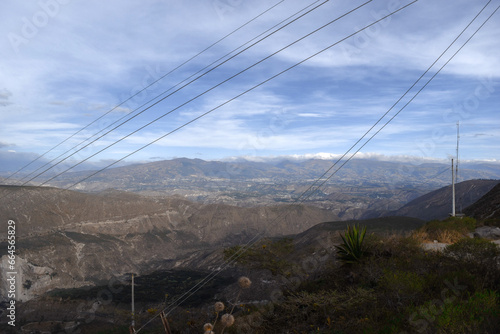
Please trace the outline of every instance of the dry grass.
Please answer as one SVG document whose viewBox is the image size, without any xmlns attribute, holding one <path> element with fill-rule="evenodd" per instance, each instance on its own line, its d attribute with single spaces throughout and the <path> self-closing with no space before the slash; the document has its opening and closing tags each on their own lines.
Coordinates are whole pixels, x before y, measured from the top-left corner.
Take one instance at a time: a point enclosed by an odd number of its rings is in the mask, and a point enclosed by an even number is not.
<svg viewBox="0 0 500 334">
<path fill-rule="evenodd" d="M 436 236 L 438 242 L 447 243 L 451 244 L 456 242 L 466 237 L 464 234 L 458 231 L 454 230 L 440 230 L 442 231 L 437 231 Z"/>
<path fill-rule="evenodd" d="M 432 243 L 435 241 L 442 243 L 452 244 L 466 237 L 463 233 L 455 230 L 440 230 L 434 231 L 430 233 L 425 231 L 420 230 L 416 230 L 410 237 L 420 243 Z"/>
<path fill-rule="evenodd" d="M 412 232 L 411 238 L 421 243 L 427 243 L 436 241 L 450 244 L 454 243 L 464 238 L 466 238 L 468 233 L 474 230 L 476 223 L 474 219 L 466 217 L 462 219 L 458 218 L 451 218 L 441 221 L 436 220 L 428 222 L 427 224 Z"/>
<path fill-rule="evenodd" d="M 415 240 L 421 243 L 432 242 L 434 241 L 429 239 L 431 238 L 430 237 L 429 234 L 425 231 L 418 229 L 420 230 L 415 230 L 411 235 L 410 237 Z"/>
</svg>

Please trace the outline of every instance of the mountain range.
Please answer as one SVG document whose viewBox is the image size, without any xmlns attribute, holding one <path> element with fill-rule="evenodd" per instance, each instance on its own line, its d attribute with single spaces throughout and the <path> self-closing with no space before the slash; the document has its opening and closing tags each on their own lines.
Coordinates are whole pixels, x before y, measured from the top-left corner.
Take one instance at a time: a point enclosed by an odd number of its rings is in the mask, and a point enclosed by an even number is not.
<svg viewBox="0 0 500 334">
<path fill-rule="evenodd" d="M 179 158 L 171 160 L 125 166 L 105 170 L 97 174 L 93 171 L 66 173 L 50 181 L 48 185 L 60 188 L 68 188 L 82 192 L 101 192 L 107 189 L 120 190 L 150 196 L 167 196 L 178 195 L 188 200 L 203 203 L 221 203 L 231 205 L 249 207 L 289 203 L 305 203 L 333 211 L 340 220 L 361 219 L 379 216 L 381 211 L 387 213 L 397 210 L 414 199 L 449 184 L 451 179 L 450 167 L 445 164 L 435 163 L 414 164 L 410 162 L 384 161 L 365 159 L 354 159 L 337 171 L 340 166 L 333 160 L 317 159 L 301 160 L 279 159 L 260 162 L 244 160 L 230 161 L 206 161 L 198 159 Z M 492 163 L 461 163 L 458 180 L 483 179 L 500 179 L 500 165 Z"/>
</svg>

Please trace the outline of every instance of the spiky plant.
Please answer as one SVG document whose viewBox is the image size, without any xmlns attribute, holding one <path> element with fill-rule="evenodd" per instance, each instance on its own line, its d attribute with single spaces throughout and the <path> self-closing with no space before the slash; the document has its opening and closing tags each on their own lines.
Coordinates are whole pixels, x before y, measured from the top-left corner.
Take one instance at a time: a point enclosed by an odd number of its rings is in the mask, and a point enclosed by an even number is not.
<svg viewBox="0 0 500 334">
<path fill-rule="evenodd" d="M 366 232 L 366 226 L 361 228 L 358 226 L 352 226 L 348 225 L 344 235 L 339 234 L 342 239 L 343 243 L 336 246 L 338 255 L 340 260 L 345 264 L 350 264 L 358 262 L 366 253 L 366 248 L 363 243 Z"/>
</svg>

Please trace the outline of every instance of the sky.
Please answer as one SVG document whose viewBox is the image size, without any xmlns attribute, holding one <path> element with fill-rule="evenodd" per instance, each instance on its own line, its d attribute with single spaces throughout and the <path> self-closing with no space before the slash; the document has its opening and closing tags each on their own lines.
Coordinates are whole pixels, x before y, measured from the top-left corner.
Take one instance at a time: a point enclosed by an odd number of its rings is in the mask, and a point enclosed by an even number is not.
<svg viewBox="0 0 500 334">
<path fill-rule="evenodd" d="M 306 157 L 339 155 L 354 147 L 363 157 L 414 158 L 445 161 L 456 154 L 458 121 L 460 134 L 460 159 L 500 162 L 500 39 L 500 13 L 496 13 L 442 70 L 423 88 L 426 83 L 452 56 L 500 4 L 500 0 L 493 0 L 442 57 L 438 58 L 489 1 L 420 0 L 363 30 L 367 26 L 412 1 L 374 1 L 234 0 L 153 0 L 137 1 L 51 0 L 29 1 L 3 0 L 0 8 L 0 171 L 14 171 L 34 159 L 43 162 L 68 156 L 66 163 L 86 162 L 80 166 L 103 166 L 120 158 L 127 162 L 146 162 L 183 157 L 211 160 L 239 157 L 256 158 L 284 156 Z M 407 94 L 403 96 L 436 60 L 435 64 Z M 362 148 L 363 143 L 374 134 L 373 138 Z M 389 124 L 380 129 L 393 116 Z"/>
</svg>

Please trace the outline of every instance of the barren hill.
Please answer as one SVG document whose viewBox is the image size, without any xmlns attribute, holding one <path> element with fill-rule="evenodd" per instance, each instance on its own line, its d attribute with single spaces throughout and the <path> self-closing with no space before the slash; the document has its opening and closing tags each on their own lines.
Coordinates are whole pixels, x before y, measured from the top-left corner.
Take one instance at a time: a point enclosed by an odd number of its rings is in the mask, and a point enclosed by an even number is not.
<svg viewBox="0 0 500 334">
<path fill-rule="evenodd" d="M 413 217 L 425 220 L 439 219 L 447 217 L 451 213 L 452 201 L 452 190 L 450 185 L 431 192 L 413 200 L 398 210 L 391 212 L 391 215 Z M 500 183 L 500 180 L 470 180 L 456 184 L 455 188 L 456 194 L 456 213 L 463 212 L 463 209 L 474 203 L 494 187 Z"/>
</svg>

